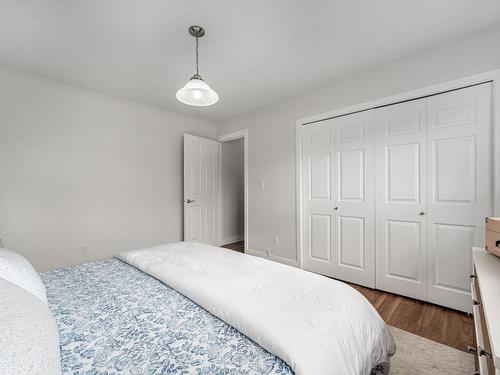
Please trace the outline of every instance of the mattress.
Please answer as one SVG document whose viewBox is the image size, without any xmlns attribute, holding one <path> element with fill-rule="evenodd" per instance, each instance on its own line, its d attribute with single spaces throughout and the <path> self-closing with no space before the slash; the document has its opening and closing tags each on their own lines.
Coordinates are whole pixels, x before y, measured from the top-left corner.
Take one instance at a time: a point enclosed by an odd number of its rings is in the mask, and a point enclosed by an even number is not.
<svg viewBox="0 0 500 375">
<path fill-rule="evenodd" d="M 292 370 L 279 358 L 271 354 L 242 334 L 190 300 L 158 280 L 117 259 L 99 261 L 40 274 L 46 287 L 48 302 L 57 322 L 60 334 L 62 370 L 63 374 L 243 374 L 293 374 Z"/>
</svg>

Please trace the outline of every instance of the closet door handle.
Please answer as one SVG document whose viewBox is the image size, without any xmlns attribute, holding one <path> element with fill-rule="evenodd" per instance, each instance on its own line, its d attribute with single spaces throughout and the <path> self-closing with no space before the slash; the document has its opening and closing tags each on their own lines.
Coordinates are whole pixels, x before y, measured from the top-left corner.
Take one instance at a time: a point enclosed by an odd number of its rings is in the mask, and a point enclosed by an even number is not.
<svg viewBox="0 0 500 375">
<path fill-rule="evenodd" d="M 336 211 L 338 210 L 338 206 L 336 206 L 332 209 Z"/>
<path fill-rule="evenodd" d="M 187 199 L 186 198 L 186 203 L 190 203 L 195 202 L 195 200 Z"/>
<path fill-rule="evenodd" d="M 420 211 L 419 214 L 420 216 L 424 216 L 425 214 L 425 212 L 424 211 Z"/>
</svg>

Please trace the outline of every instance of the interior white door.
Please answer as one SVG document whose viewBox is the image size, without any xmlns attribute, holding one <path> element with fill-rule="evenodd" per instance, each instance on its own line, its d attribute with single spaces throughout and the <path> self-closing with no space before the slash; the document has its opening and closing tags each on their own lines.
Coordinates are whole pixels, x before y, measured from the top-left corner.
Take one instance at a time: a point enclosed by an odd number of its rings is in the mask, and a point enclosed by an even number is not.
<svg viewBox="0 0 500 375">
<path fill-rule="evenodd" d="M 376 286 L 380 289 L 420 299 L 426 299 L 426 232 L 425 228 L 426 190 L 426 99 L 421 99 L 375 109 L 375 162 L 376 180 L 375 184 L 376 210 Z"/>
<path fill-rule="evenodd" d="M 219 158 L 220 146 L 219 142 L 210 139 L 184 134 L 184 241 L 190 241 L 201 242 L 211 244 L 217 244 L 218 240 L 217 236 L 218 232 L 218 207 L 219 203 L 218 199 L 219 183 Z"/>
<path fill-rule="evenodd" d="M 334 218 L 335 222 L 334 231 L 334 277 L 373 288 L 375 287 L 374 251 L 374 151 L 374 111 L 370 110 L 340 117 L 333 120 L 334 132 L 334 173 L 333 183 L 335 195 L 333 196 L 334 204 Z"/>
<path fill-rule="evenodd" d="M 427 176 L 428 203 L 427 228 L 428 237 L 427 256 L 428 266 L 427 299 L 432 302 L 465 311 L 470 311 L 470 283 L 469 276 L 472 272 L 471 246 L 484 247 L 484 218 L 492 214 L 492 149 L 491 84 L 487 83 L 430 97 L 427 100 L 427 122 L 428 126 L 427 137 L 429 146 Z"/>
<path fill-rule="evenodd" d="M 333 248 L 334 238 L 334 212 L 335 202 L 332 178 L 334 174 L 333 146 L 334 140 L 333 128 L 331 119 L 320 122 L 303 126 L 302 133 L 302 139 L 303 201 L 303 267 L 307 270 L 329 276 L 333 276 L 334 268 L 333 264 L 334 260 Z"/>
</svg>

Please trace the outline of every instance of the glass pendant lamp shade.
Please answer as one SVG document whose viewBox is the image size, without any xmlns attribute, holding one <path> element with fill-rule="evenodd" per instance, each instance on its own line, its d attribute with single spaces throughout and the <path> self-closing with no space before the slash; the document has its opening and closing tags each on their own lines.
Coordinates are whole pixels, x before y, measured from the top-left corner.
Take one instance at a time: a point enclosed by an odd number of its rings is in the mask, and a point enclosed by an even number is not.
<svg viewBox="0 0 500 375">
<path fill-rule="evenodd" d="M 208 106 L 216 103 L 219 99 L 218 94 L 200 77 L 195 75 L 187 82 L 185 86 L 178 90 L 176 94 L 176 98 L 181 102 L 188 105 L 197 106 Z"/>
<path fill-rule="evenodd" d="M 198 51 L 199 43 L 199 39 L 205 35 L 205 30 L 200 26 L 191 26 L 189 29 L 189 33 L 194 37 L 196 42 L 195 49 L 195 60 L 196 74 L 192 76 L 186 85 L 176 92 L 176 98 L 182 103 L 193 106 L 207 106 L 215 104 L 219 99 L 218 94 L 213 90 L 210 87 L 202 78 L 199 73 L 199 55 Z"/>
</svg>

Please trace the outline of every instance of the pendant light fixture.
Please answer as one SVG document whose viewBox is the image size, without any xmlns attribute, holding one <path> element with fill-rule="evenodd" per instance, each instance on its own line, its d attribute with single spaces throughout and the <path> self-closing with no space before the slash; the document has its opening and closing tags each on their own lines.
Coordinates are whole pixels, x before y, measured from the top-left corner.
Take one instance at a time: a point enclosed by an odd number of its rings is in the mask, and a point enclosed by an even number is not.
<svg viewBox="0 0 500 375">
<path fill-rule="evenodd" d="M 193 75 L 185 86 L 176 92 L 176 98 L 181 102 L 193 106 L 208 106 L 216 103 L 219 99 L 218 94 L 204 81 L 199 73 L 198 64 L 198 51 L 199 39 L 205 35 L 205 30 L 199 26 L 192 26 L 189 28 L 189 32 L 196 40 L 196 74 Z"/>
</svg>

